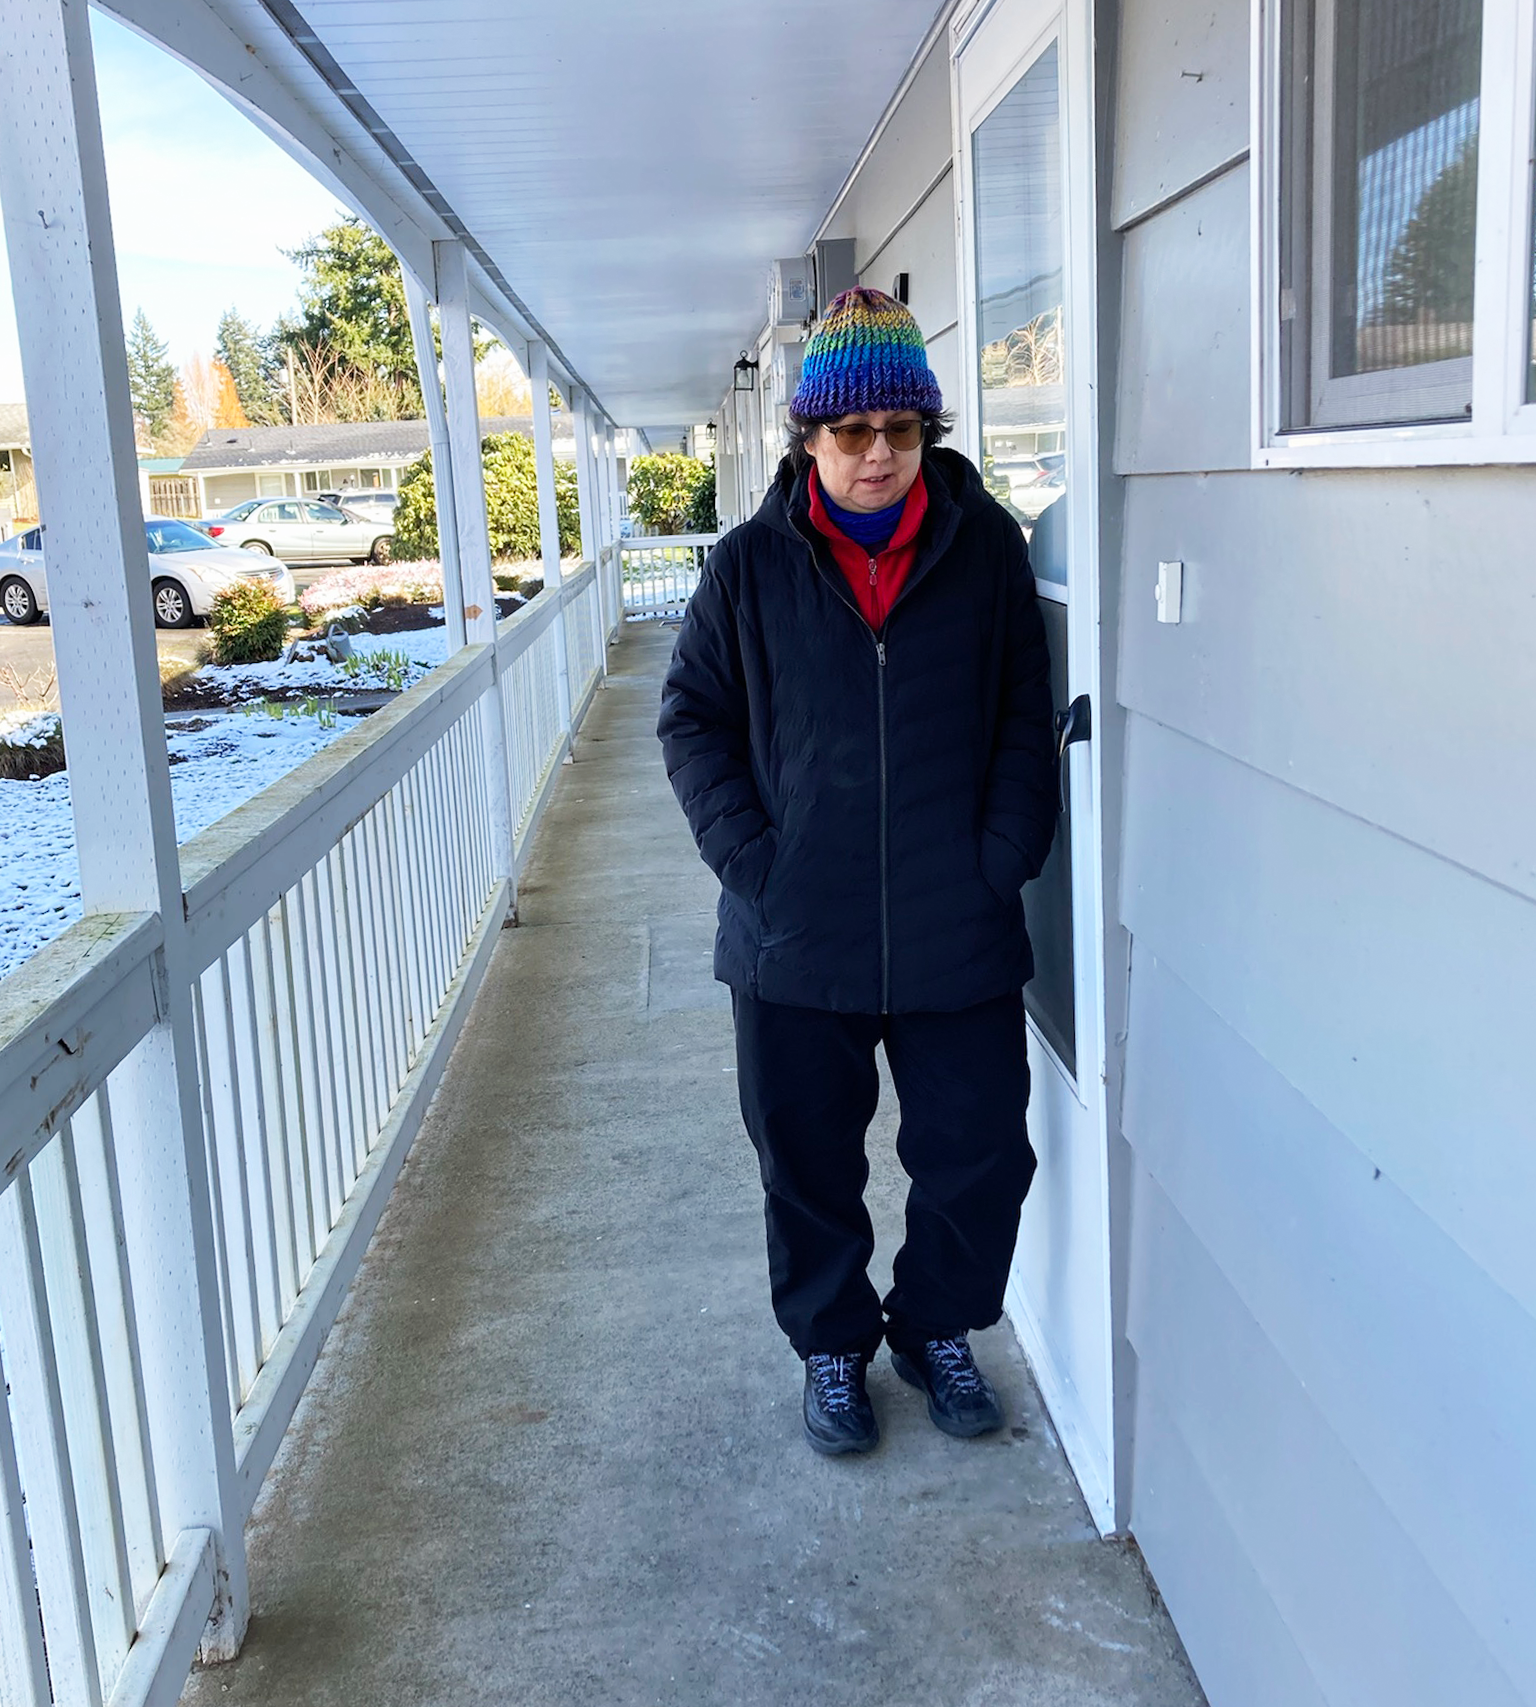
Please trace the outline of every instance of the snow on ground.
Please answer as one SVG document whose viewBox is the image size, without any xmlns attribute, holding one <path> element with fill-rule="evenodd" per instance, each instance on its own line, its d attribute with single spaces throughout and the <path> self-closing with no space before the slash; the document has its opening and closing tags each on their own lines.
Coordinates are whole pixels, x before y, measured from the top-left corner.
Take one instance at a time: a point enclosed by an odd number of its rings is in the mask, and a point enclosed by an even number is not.
<svg viewBox="0 0 1536 1707">
<path fill-rule="evenodd" d="M 387 685 L 409 687 L 447 658 L 446 627 L 436 626 L 381 635 L 359 634 L 349 637 L 357 663 L 350 670 L 327 659 L 231 666 L 204 665 L 195 678 L 197 685 L 217 688 L 231 701 L 298 690 L 309 693 L 384 686 L 385 655 L 406 660 L 402 681 Z"/>
<path fill-rule="evenodd" d="M 225 713 L 176 716 L 166 725 L 178 839 L 184 842 L 357 724 L 353 718 L 341 717 L 325 728 L 315 716 L 281 718 L 263 714 Z M 34 782 L 0 780 L 0 978 L 81 916 L 81 903 L 67 771 Z M 196 722 L 208 725 L 197 730 L 176 727 Z"/>
<path fill-rule="evenodd" d="M 357 724 L 346 715 L 324 728 L 316 716 L 274 716 L 257 711 L 173 714 L 166 725 L 178 839 L 183 843 Z M 81 916 L 81 904 L 67 771 L 33 782 L 0 780 L 0 978 Z M 447 658 L 446 628 L 435 626 L 391 634 L 350 636 L 356 662 L 350 669 L 327 660 L 202 668 L 198 685 L 213 684 L 232 702 L 259 703 L 263 696 L 326 695 L 360 690 L 410 687 Z M 24 731 L 19 713 L 6 740 L 17 745 L 35 732 L 41 740 L 52 718 L 31 720 Z"/>
</svg>

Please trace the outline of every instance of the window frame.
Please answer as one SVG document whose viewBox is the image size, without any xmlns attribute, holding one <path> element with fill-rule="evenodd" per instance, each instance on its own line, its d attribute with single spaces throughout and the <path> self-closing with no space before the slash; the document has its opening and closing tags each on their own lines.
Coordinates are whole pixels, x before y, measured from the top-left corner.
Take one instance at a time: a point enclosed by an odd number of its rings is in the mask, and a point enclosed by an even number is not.
<svg viewBox="0 0 1536 1707">
<path fill-rule="evenodd" d="M 1536 463 L 1536 401 L 1526 402 L 1532 319 L 1533 157 L 1536 153 L 1536 0 L 1483 0 L 1472 368 L 1472 407 L 1470 419 L 1391 425 L 1281 427 L 1284 378 L 1280 276 L 1283 100 L 1288 96 L 1284 9 L 1288 0 L 1252 0 L 1251 157 L 1255 164 L 1252 214 L 1252 455 L 1255 468 L 1326 468 Z M 1315 179 L 1315 159 L 1307 170 L 1308 208 Z M 1316 326 L 1309 321 L 1300 335 L 1311 340 Z"/>
</svg>

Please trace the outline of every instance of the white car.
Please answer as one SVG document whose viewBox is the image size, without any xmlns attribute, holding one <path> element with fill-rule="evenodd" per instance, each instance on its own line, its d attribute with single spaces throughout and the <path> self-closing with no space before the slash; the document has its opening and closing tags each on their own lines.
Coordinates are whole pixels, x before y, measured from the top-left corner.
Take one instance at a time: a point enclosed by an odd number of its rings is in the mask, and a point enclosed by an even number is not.
<svg viewBox="0 0 1536 1707">
<path fill-rule="evenodd" d="M 200 523 L 209 536 L 227 544 L 265 552 L 291 564 L 323 562 L 388 563 L 393 548 L 392 517 L 367 517 L 338 506 L 307 499 L 257 500 L 244 502 L 222 516 Z"/>
<path fill-rule="evenodd" d="M 242 581 L 266 581 L 285 605 L 296 598 L 292 577 L 287 568 L 267 555 L 210 543 L 208 537 L 182 520 L 152 516 L 144 519 L 155 624 L 159 627 L 187 627 L 210 612 L 215 596 Z M 43 543 L 44 527 L 38 526 L 0 544 L 0 611 L 13 625 L 36 623 L 48 610 Z"/>
</svg>

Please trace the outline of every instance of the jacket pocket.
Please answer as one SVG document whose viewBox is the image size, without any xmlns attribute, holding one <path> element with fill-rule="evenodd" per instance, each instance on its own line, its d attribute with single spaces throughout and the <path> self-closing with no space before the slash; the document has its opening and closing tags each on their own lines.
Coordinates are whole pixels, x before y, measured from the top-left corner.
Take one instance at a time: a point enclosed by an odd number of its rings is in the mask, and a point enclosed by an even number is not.
<svg viewBox="0 0 1536 1707">
<path fill-rule="evenodd" d="M 1000 904 L 1008 906 L 1019 900 L 1025 876 L 1024 860 L 1012 844 L 996 833 L 984 828 L 980 835 L 979 863 L 982 876 L 989 889 Z"/>
</svg>

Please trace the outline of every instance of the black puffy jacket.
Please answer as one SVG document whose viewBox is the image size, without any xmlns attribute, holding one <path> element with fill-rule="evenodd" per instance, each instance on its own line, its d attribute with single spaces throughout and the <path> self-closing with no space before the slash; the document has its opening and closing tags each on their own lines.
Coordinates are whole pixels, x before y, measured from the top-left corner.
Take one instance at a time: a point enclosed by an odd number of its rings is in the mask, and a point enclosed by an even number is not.
<svg viewBox="0 0 1536 1707">
<path fill-rule="evenodd" d="M 807 481 L 785 462 L 759 511 L 713 549 L 680 631 L 664 688 L 659 732 L 668 773 L 704 859 L 721 881 L 715 976 L 767 1002 L 859 1013 L 955 1010 L 1020 989 L 1034 970 L 1019 888 L 1038 873 L 1051 844 L 1056 814 L 1049 657 L 1025 545 L 1016 522 L 988 495 L 973 465 L 955 452 L 935 448 L 923 460 L 929 503 L 912 570 L 882 630 L 872 633 L 809 513 Z"/>
</svg>

